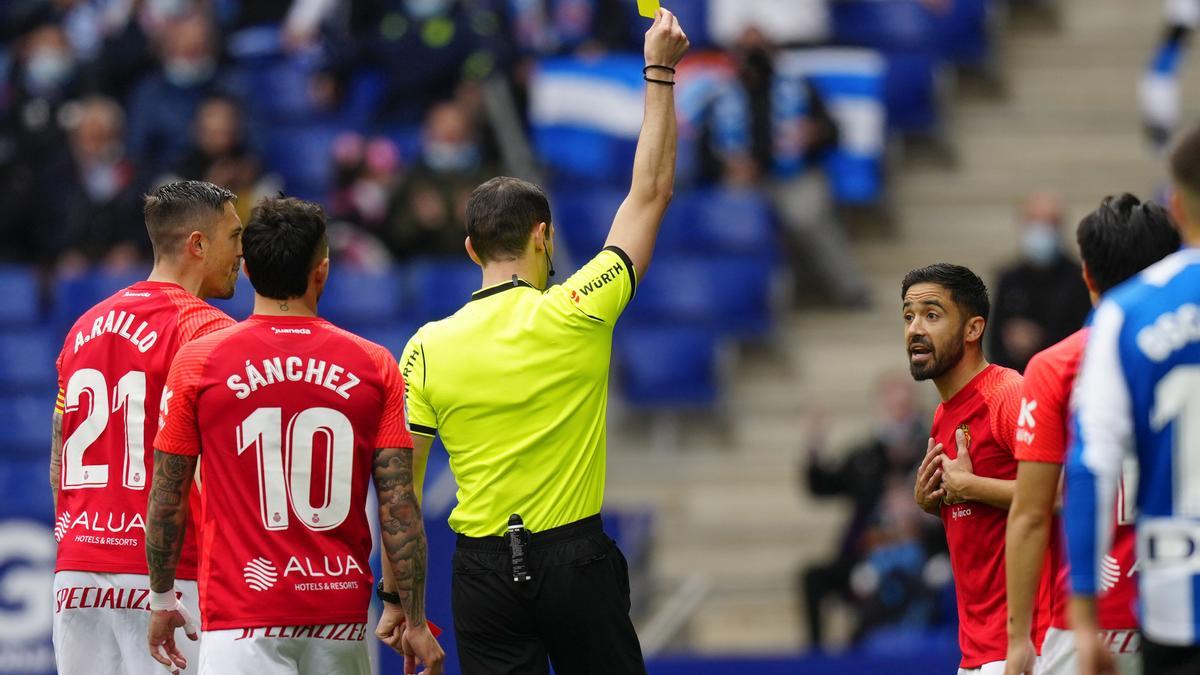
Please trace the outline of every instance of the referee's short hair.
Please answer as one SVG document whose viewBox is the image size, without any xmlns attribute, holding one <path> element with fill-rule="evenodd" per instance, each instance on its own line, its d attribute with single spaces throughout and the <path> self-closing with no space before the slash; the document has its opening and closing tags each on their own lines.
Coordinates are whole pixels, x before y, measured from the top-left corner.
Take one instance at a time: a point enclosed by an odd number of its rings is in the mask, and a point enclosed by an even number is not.
<svg viewBox="0 0 1200 675">
<path fill-rule="evenodd" d="M 328 255 L 325 212 L 320 205 L 295 198 L 265 198 L 254 207 L 242 235 L 243 254 L 248 278 L 257 293 L 267 298 L 282 300 L 303 296 L 307 292 L 309 274 L 317 263 Z"/>
<path fill-rule="evenodd" d="M 167 183 L 160 186 L 144 197 L 143 213 L 155 260 L 178 255 L 184 242 L 191 233 L 198 230 L 211 235 L 211 229 L 223 212 L 226 203 L 236 202 L 236 195 L 230 190 L 205 181 L 187 180 Z"/>
<path fill-rule="evenodd" d="M 473 191 L 466 208 L 466 231 L 475 252 L 483 262 L 518 259 L 524 252 L 533 229 L 540 222 L 551 223 L 550 207 L 545 192 L 537 185 L 517 178 L 500 176 L 487 181 Z"/>
</svg>

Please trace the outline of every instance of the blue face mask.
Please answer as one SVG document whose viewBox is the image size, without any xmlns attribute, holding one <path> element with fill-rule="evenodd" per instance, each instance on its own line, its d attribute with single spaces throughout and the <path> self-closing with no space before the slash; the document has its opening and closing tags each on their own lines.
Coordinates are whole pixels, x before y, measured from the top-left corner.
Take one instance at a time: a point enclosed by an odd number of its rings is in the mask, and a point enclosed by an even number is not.
<svg viewBox="0 0 1200 675">
<path fill-rule="evenodd" d="M 426 164 L 435 171 L 442 172 L 459 172 L 471 170 L 478 167 L 480 156 L 479 149 L 472 143 L 449 143 L 437 141 L 429 141 L 425 144 L 423 155 Z"/>
<path fill-rule="evenodd" d="M 63 85 L 70 76 L 74 66 L 73 62 L 69 54 L 59 49 L 40 49 L 31 54 L 25 65 L 24 78 L 27 87 L 34 93 L 43 94 L 56 89 Z"/>
<path fill-rule="evenodd" d="M 1053 225 L 1041 222 L 1033 222 L 1027 224 L 1021 240 L 1022 250 L 1025 258 L 1037 265 L 1044 266 L 1054 261 L 1060 250 L 1060 245 L 1058 231 Z"/>
<path fill-rule="evenodd" d="M 409 15 L 413 18 L 421 20 L 444 14 L 447 12 L 453 3 L 453 0 L 405 0 L 405 7 Z"/>
</svg>

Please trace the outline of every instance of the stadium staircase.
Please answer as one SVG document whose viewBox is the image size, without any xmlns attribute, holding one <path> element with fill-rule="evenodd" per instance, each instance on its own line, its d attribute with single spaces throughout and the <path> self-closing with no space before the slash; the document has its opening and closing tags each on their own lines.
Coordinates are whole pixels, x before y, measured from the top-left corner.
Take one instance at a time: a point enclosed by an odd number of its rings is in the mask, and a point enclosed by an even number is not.
<svg viewBox="0 0 1200 675">
<path fill-rule="evenodd" d="M 872 282 L 875 303 L 869 311 L 801 310 L 782 322 L 777 349 L 738 354 L 721 424 L 682 424 L 676 449 L 655 449 L 652 435 L 632 417 L 615 414 L 610 426 L 609 503 L 615 506 L 652 507 L 656 514 L 651 617 L 669 601 L 686 620 L 680 632 L 668 631 L 668 645 L 712 653 L 789 652 L 804 648 L 804 627 L 794 583 L 799 566 L 831 554 L 847 514 L 844 505 L 813 501 L 799 482 L 806 414 L 818 407 L 829 412 L 834 450 L 870 432 L 870 385 L 880 372 L 904 367 L 897 296 L 901 277 L 910 268 L 942 259 L 968 265 L 989 279 L 1016 250 L 1014 212 L 1023 194 L 1046 187 L 1062 192 L 1069 206 L 1069 219 L 1076 219 L 1106 194 L 1127 190 L 1149 196 L 1163 175 L 1140 135 L 1135 88 L 1160 29 L 1160 3 L 1120 0 L 1061 0 L 1057 28 L 1015 14 L 1002 21 L 999 60 L 1005 93 L 998 96 L 967 94 L 968 87 L 952 87 L 947 136 L 957 158 L 953 169 L 912 156 L 895 162 L 888 177 L 897 222 L 890 236 L 860 237 L 854 254 Z M 844 640 L 849 622 L 843 611 L 827 633 Z M 935 403 L 932 385 L 924 386 L 930 410 Z M 1197 99 L 1195 87 L 1184 96 Z"/>
</svg>

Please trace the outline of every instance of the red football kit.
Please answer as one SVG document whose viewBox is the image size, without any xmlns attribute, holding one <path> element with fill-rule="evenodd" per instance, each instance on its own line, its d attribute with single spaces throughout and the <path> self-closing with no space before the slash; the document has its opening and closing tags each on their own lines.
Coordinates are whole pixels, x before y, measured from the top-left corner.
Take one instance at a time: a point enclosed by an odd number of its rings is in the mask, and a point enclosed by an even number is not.
<svg viewBox="0 0 1200 675">
<path fill-rule="evenodd" d="M 970 669 L 1006 659 L 1007 650 L 1005 556 L 1007 511 L 975 501 L 941 507 L 956 588 L 959 619 L 960 667 Z M 956 430 L 964 428 L 974 475 L 1014 481 L 1017 466 L 1012 447 L 1014 431 L 1017 423 L 1022 377 L 1015 371 L 990 364 L 960 391 L 936 409 L 932 429 L 933 438 L 943 446 L 946 457 L 957 458 Z M 1047 610 L 1034 611 L 1034 644 L 1040 644 L 1048 623 Z M 1039 590 L 1039 607 L 1048 607 L 1048 589 L 1045 585 Z"/>
<path fill-rule="evenodd" d="M 1069 438 L 1070 398 L 1086 345 L 1088 332 L 1085 328 L 1034 356 L 1027 367 L 1022 395 L 1020 419 L 1016 435 L 1016 458 L 1020 461 L 1046 462 L 1062 465 L 1065 461 Z M 1112 552 L 1104 559 L 1102 586 L 1105 590 L 1098 597 L 1098 619 L 1101 630 L 1137 629 L 1138 624 L 1135 611 L 1137 592 L 1133 568 L 1136 560 L 1132 494 L 1127 500 L 1127 485 L 1137 477 L 1126 470 L 1118 493 L 1116 527 Z M 1068 630 L 1067 603 L 1069 594 L 1068 563 L 1063 540 L 1061 519 L 1055 516 L 1047 556 L 1051 561 L 1051 626 Z"/>
<path fill-rule="evenodd" d="M 369 559 L 372 543 L 365 506 L 376 447 L 412 447 L 403 414 L 404 386 L 395 358 L 385 349 L 317 318 L 256 316 L 182 348 L 170 372 L 164 423 L 154 444 L 159 451 L 202 457 L 203 476 L 199 588 L 203 630 L 364 623 L 373 587 Z"/>
<path fill-rule="evenodd" d="M 153 469 L 152 443 L 158 427 L 158 412 L 169 369 L 179 347 L 199 337 L 234 324 L 231 318 L 173 283 L 142 281 L 120 291 L 85 312 L 70 329 L 58 360 L 59 394 L 56 409 L 62 413 L 63 442 L 55 536 L 59 543 L 56 570 L 147 575 L 144 520 Z M 182 579 L 195 579 L 198 570 L 194 526 L 184 542 L 177 576 Z"/>
</svg>

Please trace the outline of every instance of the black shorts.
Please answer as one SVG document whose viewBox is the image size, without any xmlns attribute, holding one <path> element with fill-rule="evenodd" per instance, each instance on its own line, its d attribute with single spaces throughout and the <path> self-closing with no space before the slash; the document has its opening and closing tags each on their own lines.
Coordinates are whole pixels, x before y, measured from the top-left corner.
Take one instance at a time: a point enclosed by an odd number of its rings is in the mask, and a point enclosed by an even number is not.
<svg viewBox="0 0 1200 675">
<path fill-rule="evenodd" d="M 509 547 L 502 537 L 470 538 L 460 535 L 453 561 L 452 602 L 459 657 L 464 675 L 546 675 L 552 662 L 556 675 L 643 675 L 646 671 L 638 639 L 629 616 L 630 602 L 627 562 L 615 543 L 603 532 L 599 515 L 533 535 L 525 557 L 533 580 L 514 583 Z"/>
<path fill-rule="evenodd" d="M 1200 674 L 1200 645 L 1180 646 L 1172 646 L 1156 643 L 1147 638 L 1143 637 L 1142 647 L 1143 669 L 1143 675 L 1195 675 Z"/>
</svg>

